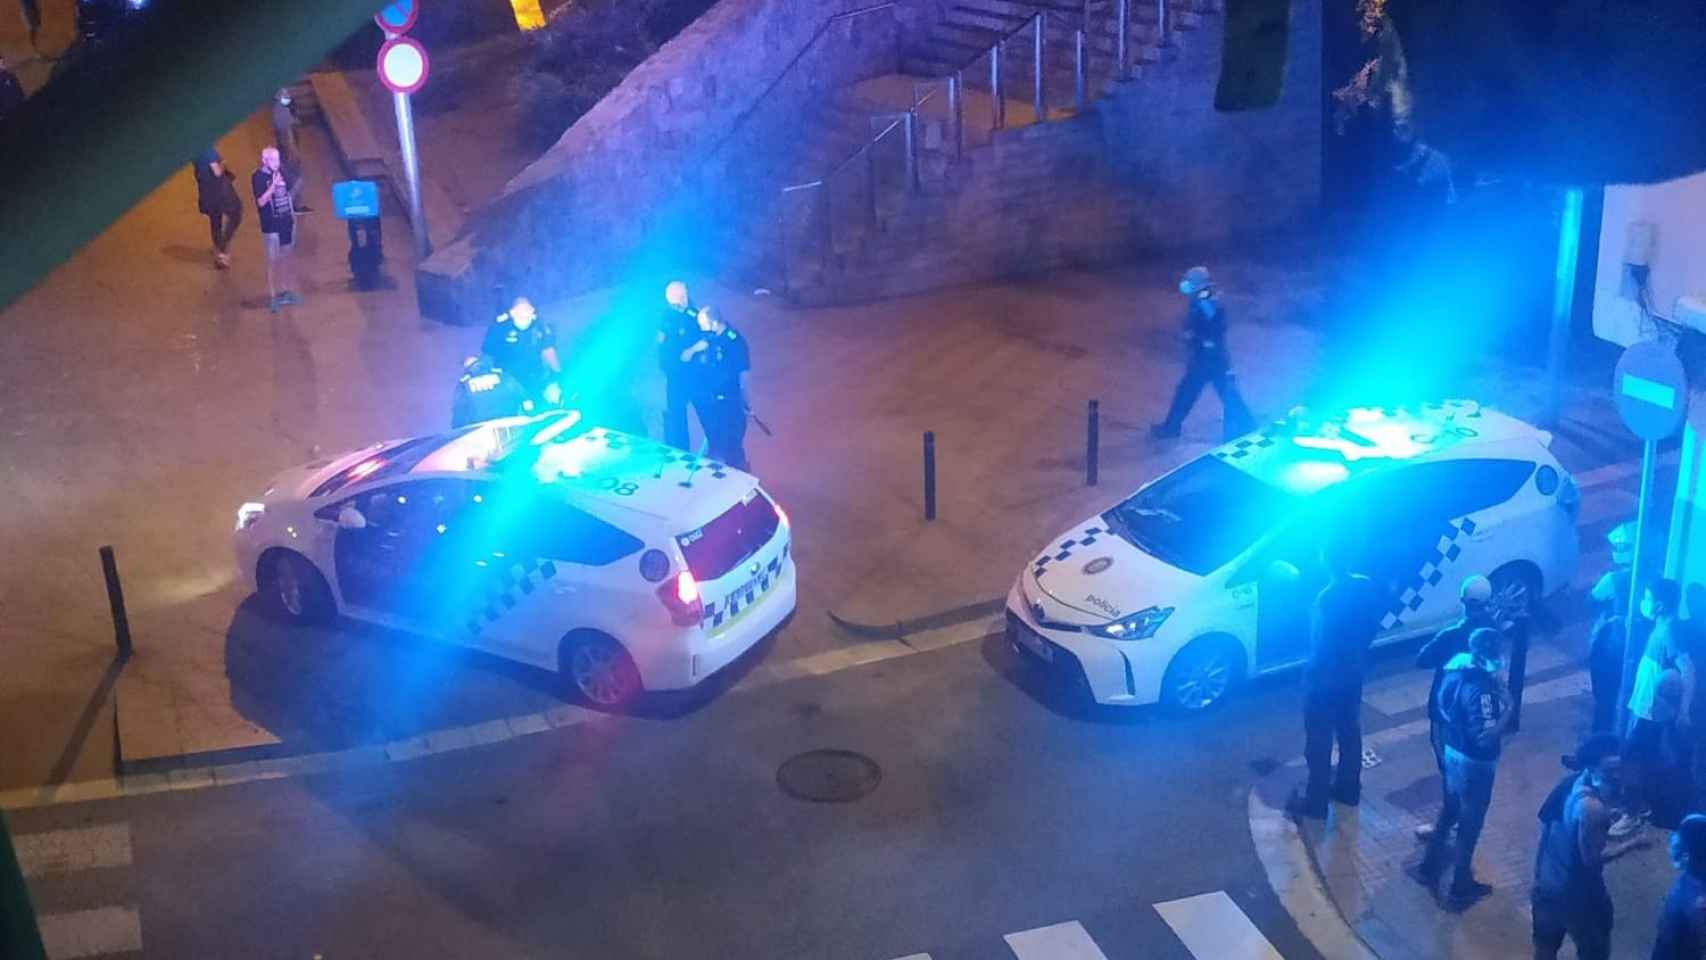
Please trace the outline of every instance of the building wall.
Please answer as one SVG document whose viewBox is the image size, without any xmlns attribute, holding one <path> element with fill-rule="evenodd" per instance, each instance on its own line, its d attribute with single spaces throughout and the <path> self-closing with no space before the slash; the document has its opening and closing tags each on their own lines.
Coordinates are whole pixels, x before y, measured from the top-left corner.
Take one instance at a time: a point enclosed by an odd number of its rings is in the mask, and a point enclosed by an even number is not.
<svg viewBox="0 0 1706 960">
<path fill-rule="evenodd" d="M 885 238 L 870 240 L 828 273 L 825 285 L 799 293 L 806 302 L 847 302 L 1066 266 L 1117 262 L 1139 254 L 1186 248 L 1308 223 L 1320 209 L 1322 120 L 1321 13 L 1319 0 L 1293 0 L 1287 65 L 1281 100 L 1269 110 L 1219 113 L 1212 106 L 1221 65 L 1222 18 L 1210 17 L 1199 30 L 1178 34 L 1179 59 L 1148 66 L 1140 78 L 1121 84 L 1084 114 L 1068 120 L 1001 131 L 946 173 L 946 183 L 916 199 L 889 223 Z"/>
<path fill-rule="evenodd" d="M 1643 321 L 1635 299 L 1635 288 L 1625 265 L 1630 225 L 1641 221 L 1653 225 L 1653 240 L 1649 268 L 1650 307 L 1658 316 L 1671 320 L 1675 298 L 1683 295 L 1706 296 L 1706 173 L 1657 184 L 1605 187 L 1593 305 L 1593 319 L 1595 334 L 1626 346 L 1644 337 Z"/>
<path fill-rule="evenodd" d="M 931 14 L 930 0 L 905 0 L 838 21 L 816 45 L 812 38 L 834 15 L 875 6 L 858 0 L 803 3 L 796 0 L 724 0 L 640 66 L 562 136 L 550 150 L 508 184 L 502 196 L 473 217 L 461 237 L 426 261 L 417 273 L 422 313 L 452 321 L 487 316 L 498 285 L 548 298 L 622 282 L 652 264 L 674 271 L 693 253 L 695 229 L 728 208 L 741 191 L 777 175 L 789 160 L 788 124 L 826 91 L 898 69 L 900 35 Z"/>
</svg>

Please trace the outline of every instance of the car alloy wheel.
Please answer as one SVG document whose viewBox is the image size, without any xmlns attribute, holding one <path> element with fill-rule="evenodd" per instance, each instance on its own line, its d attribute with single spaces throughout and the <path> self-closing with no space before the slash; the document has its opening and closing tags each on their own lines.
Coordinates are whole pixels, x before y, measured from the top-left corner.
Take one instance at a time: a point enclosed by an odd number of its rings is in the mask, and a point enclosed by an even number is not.
<svg viewBox="0 0 1706 960">
<path fill-rule="evenodd" d="M 297 561 L 286 555 L 276 564 L 274 574 L 274 587 L 281 608 L 293 618 L 304 618 L 306 607 L 304 597 L 304 588 Z"/>
<path fill-rule="evenodd" d="M 1538 586 L 1531 573 L 1516 565 L 1509 565 L 1494 572 L 1490 578 L 1493 590 L 1489 605 L 1497 621 L 1501 623 L 1526 619 L 1535 613 L 1538 599 Z"/>
<path fill-rule="evenodd" d="M 1231 682 L 1231 666 L 1219 655 L 1211 655 L 1198 659 L 1189 665 L 1181 675 L 1175 687 L 1177 704 L 1187 710 L 1202 710 L 1216 703 L 1226 695 Z"/>
<path fill-rule="evenodd" d="M 625 701 L 631 694 L 624 654 L 615 644 L 607 642 L 590 642 L 577 645 L 571 654 L 570 661 L 571 676 L 578 690 L 590 701 L 600 706 L 615 706 Z"/>
</svg>

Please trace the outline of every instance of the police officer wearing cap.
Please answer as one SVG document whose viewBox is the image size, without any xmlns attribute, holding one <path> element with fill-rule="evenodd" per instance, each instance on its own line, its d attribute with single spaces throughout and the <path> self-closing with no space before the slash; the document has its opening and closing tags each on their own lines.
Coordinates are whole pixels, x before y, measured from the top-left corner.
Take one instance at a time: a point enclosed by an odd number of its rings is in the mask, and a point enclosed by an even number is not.
<svg viewBox="0 0 1706 960">
<path fill-rule="evenodd" d="M 742 376 L 751 366 L 746 338 L 726 323 L 715 308 L 708 306 L 698 311 L 697 323 L 701 335 L 683 351 L 682 360 L 692 369 L 693 401 L 705 432 L 710 456 L 737 469 L 746 470 L 749 466 L 744 452 L 747 412 Z"/>
<path fill-rule="evenodd" d="M 697 309 L 692 305 L 685 282 L 673 279 L 665 287 L 665 308 L 659 319 L 656 335 L 658 364 L 666 380 L 666 392 L 663 425 L 664 442 L 670 446 L 685 450 L 690 446 L 690 430 L 687 409 L 694 392 L 693 371 L 683 353 L 700 339 Z M 704 412 L 700 411 L 701 426 L 705 426 Z"/>
<path fill-rule="evenodd" d="M 1158 438 L 1178 438 L 1183 423 L 1204 387 L 1212 383 L 1222 403 L 1224 437 L 1230 440 L 1253 428 L 1253 418 L 1238 389 L 1232 370 L 1226 338 L 1228 324 L 1225 310 L 1218 299 L 1214 280 L 1205 266 L 1195 266 L 1185 273 L 1179 285 L 1180 292 L 1190 299 L 1183 325 L 1189 353 L 1184 373 L 1178 384 L 1166 418 L 1151 427 L 1151 436 Z"/>
</svg>

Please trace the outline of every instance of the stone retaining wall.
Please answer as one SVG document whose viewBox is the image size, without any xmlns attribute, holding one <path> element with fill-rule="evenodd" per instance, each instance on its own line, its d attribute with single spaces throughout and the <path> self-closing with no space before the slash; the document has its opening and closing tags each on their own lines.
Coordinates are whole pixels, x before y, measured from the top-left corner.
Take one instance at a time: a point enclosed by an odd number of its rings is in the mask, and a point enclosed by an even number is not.
<svg viewBox="0 0 1706 960">
<path fill-rule="evenodd" d="M 431 257 L 416 272 L 422 314 L 450 321 L 475 322 L 493 313 L 495 288 L 524 289 L 537 298 L 555 299 L 578 291 L 685 269 L 703 261 L 707 225 L 718 222 L 742 194 L 774 185 L 794 149 L 787 136 L 791 125 L 823 92 L 898 68 L 900 37 L 934 13 L 934 0 L 905 0 L 835 21 L 819 43 L 811 40 L 836 15 L 874 7 L 859 0 L 724 0 L 631 73 L 622 84 L 573 125 L 551 149 L 506 186 L 503 196 L 473 217 L 461 237 Z"/>
</svg>

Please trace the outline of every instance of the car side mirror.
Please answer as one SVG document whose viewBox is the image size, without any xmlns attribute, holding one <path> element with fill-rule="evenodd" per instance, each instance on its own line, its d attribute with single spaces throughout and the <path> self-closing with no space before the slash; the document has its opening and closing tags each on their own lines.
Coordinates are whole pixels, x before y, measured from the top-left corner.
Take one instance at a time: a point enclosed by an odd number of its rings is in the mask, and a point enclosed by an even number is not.
<svg viewBox="0 0 1706 960">
<path fill-rule="evenodd" d="M 337 526 L 343 530 L 358 530 L 365 529 L 368 525 L 367 520 L 363 513 L 351 504 L 346 504 L 339 512 L 337 516 Z"/>
</svg>

